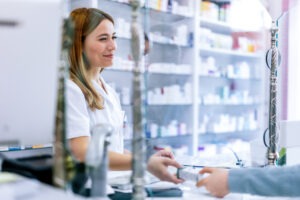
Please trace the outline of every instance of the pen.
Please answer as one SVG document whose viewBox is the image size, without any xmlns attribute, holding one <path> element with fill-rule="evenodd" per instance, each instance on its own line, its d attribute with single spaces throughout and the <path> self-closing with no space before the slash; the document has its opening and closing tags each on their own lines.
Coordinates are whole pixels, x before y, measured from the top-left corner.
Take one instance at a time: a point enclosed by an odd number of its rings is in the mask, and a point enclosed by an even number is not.
<svg viewBox="0 0 300 200">
<path fill-rule="evenodd" d="M 1 153 L 3 151 L 15 151 L 22 150 L 25 148 L 21 146 L 1 146 L 0 149 Z"/>
<path fill-rule="evenodd" d="M 8 149 L 10 151 L 16 151 L 24 149 L 24 147 L 20 146 L 9 146 Z"/>
<path fill-rule="evenodd" d="M 38 145 L 33 145 L 32 148 L 33 149 L 46 148 L 54 146 L 51 144 L 36 144 Z"/>
<path fill-rule="evenodd" d="M 18 146 L 0 146 L 0 152 L 9 151 L 13 151 L 26 150 L 33 149 L 48 148 L 54 146 L 51 144 L 42 144 L 44 145 L 39 144 L 38 145 L 34 145 Z"/>
<path fill-rule="evenodd" d="M 189 165 L 183 164 L 184 167 L 201 168 L 207 167 L 218 168 L 231 169 L 231 167 L 221 166 L 211 166 L 197 165 Z"/>
</svg>

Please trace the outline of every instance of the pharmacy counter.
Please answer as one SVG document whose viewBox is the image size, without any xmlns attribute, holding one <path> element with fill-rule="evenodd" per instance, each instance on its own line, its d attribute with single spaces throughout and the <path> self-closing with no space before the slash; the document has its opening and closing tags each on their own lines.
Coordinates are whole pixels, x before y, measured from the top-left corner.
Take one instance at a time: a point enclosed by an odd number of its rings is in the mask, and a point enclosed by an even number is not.
<svg viewBox="0 0 300 200">
<path fill-rule="evenodd" d="M 4 173 L 0 173 L 0 189 L 1 199 L 10 200 L 21 200 L 25 199 L 36 200 L 81 200 L 92 199 L 90 198 L 84 198 L 62 190 L 54 188 L 50 186 L 44 184 L 32 179 L 23 178 L 18 175 L 2 172 Z M 184 185 L 178 185 L 183 191 L 183 197 L 147 197 L 146 200 L 198 200 L 215 200 L 220 199 L 211 196 L 202 188 L 196 188 L 192 189 Z M 273 200 L 287 200 L 300 199 L 300 198 L 274 198 L 253 196 L 249 195 L 237 194 L 229 194 L 223 199 L 228 200 L 262 200 L 266 199 Z M 152 185 L 158 187 L 166 187 L 167 183 L 163 182 L 158 182 Z M 109 198 L 93 198 L 93 200 L 103 200 Z M 123 200 L 123 198 L 119 198 Z"/>
</svg>

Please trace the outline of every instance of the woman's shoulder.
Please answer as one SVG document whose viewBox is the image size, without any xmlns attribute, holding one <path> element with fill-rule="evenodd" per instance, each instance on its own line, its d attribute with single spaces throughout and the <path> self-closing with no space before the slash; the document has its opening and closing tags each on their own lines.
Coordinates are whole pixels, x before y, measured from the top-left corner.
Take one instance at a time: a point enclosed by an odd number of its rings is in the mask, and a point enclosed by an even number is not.
<svg viewBox="0 0 300 200">
<path fill-rule="evenodd" d="M 84 95 L 79 86 L 73 81 L 69 79 L 66 82 L 66 84 L 68 96 L 83 97 L 84 99 Z"/>
<path fill-rule="evenodd" d="M 67 89 L 71 91 L 83 93 L 82 92 L 80 88 L 75 82 L 70 79 L 69 78 L 66 82 Z"/>
</svg>

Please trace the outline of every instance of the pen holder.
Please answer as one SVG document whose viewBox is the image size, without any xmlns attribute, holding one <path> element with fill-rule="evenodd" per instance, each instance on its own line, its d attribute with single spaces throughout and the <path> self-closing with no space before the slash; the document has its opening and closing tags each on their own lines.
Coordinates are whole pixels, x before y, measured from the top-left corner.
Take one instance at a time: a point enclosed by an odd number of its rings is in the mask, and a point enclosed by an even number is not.
<svg viewBox="0 0 300 200">
<path fill-rule="evenodd" d="M 86 162 L 92 181 L 92 185 L 91 189 L 90 196 L 95 197 L 106 197 L 107 174 L 108 168 L 108 161 L 107 152 L 108 146 L 110 142 L 109 140 L 112 133 L 113 129 L 110 125 L 100 124 L 95 126 L 92 130 L 92 137 L 87 151 L 86 158 Z"/>
</svg>

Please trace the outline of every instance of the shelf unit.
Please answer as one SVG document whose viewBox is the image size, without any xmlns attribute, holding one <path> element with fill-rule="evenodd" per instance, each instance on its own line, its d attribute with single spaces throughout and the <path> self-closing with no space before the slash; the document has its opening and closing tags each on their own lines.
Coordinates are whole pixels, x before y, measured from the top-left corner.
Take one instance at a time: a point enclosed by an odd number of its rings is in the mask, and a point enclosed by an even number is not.
<svg viewBox="0 0 300 200">
<path fill-rule="evenodd" d="M 154 9 L 155 5 L 150 5 L 152 1 L 146 1 L 147 5 L 141 8 L 141 25 L 150 38 L 150 54 L 144 57 L 145 76 L 147 92 L 147 120 L 146 135 L 149 145 L 153 146 L 178 148 L 181 153 L 192 155 L 198 155 L 198 147 L 206 143 L 223 143 L 229 140 L 239 138 L 245 140 L 249 140 L 259 135 L 264 127 L 264 104 L 265 100 L 263 96 L 264 88 L 263 54 L 259 51 L 249 52 L 243 50 L 213 46 L 203 43 L 204 28 L 214 33 L 235 37 L 236 30 L 232 29 L 228 23 L 215 20 L 209 20 L 200 15 L 200 9 L 201 0 L 194 1 L 172 0 L 178 4 L 183 3 L 188 8 L 178 9 L 180 14 L 173 11 L 161 11 Z M 132 74 L 133 64 L 131 60 L 130 37 L 131 6 L 127 3 L 110 0 L 69 0 L 70 10 L 79 7 L 94 7 L 99 8 L 111 14 L 115 20 L 116 30 L 118 37 L 118 48 L 114 67 L 104 71 L 103 75 L 106 81 L 111 83 L 120 95 L 121 104 L 128 117 L 128 123 L 125 132 L 126 144 L 129 148 L 132 129 L 132 104 L 131 93 L 133 73 Z M 228 117 L 232 121 L 236 121 L 244 124 L 248 123 L 253 125 L 242 127 L 222 129 L 222 125 L 214 122 L 224 118 L 228 121 Z M 249 73 L 236 73 L 236 64 L 247 64 Z M 207 66 L 206 60 L 212 58 L 217 66 L 213 71 L 206 70 Z M 227 65 L 232 65 L 233 69 L 225 71 Z M 213 1 L 218 3 L 231 1 Z M 210 118 L 208 122 L 204 123 L 208 116 Z M 229 117 L 236 116 L 236 119 Z"/>
<path fill-rule="evenodd" d="M 230 3 L 230 1 L 212 1 L 201 2 L 201 9 L 198 27 L 200 27 L 199 34 L 199 42 L 197 46 L 199 52 L 200 60 L 198 64 L 199 84 L 198 96 L 199 108 L 198 122 L 199 146 L 208 143 L 219 143 L 226 142 L 226 140 L 236 138 L 248 141 L 257 137 L 263 132 L 265 119 L 265 99 L 264 95 L 265 87 L 265 69 L 263 61 L 264 56 L 263 52 L 265 48 L 255 49 L 255 44 L 259 42 L 263 44 L 264 36 L 264 32 L 242 32 L 237 29 L 233 29 L 224 17 L 220 17 L 220 8 L 225 3 Z M 207 4 L 213 4 L 208 7 L 219 7 L 219 19 L 213 19 L 206 17 L 211 15 L 207 12 Z M 213 134 L 213 138 L 207 136 Z M 222 10 L 223 13 L 227 11 Z"/>
<path fill-rule="evenodd" d="M 176 42 L 170 44 L 166 43 L 160 43 L 155 40 L 152 44 L 152 48 L 146 60 L 148 72 L 146 76 L 147 77 L 148 95 L 147 118 L 148 122 L 147 131 L 148 140 L 151 146 L 162 147 L 170 146 L 175 151 L 192 155 L 193 149 L 192 143 L 195 137 L 193 127 L 194 120 L 193 116 L 194 100 L 192 91 L 194 78 L 193 75 L 193 67 L 195 64 L 194 56 L 196 55 L 195 46 L 192 35 L 194 31 L 195 26 L 195 9 L 196 2 L 190 1 L 190 6 L 192 9 L 189 15 L 184 15 L 169 13 L 163 17 L 164 12 L 160 12 L 160 17 L 150 14 L 148 20 L 147 32 L 151 33 L 152 39 L 161 35 L 167 38 L 175 38 Z"/>
</svg>

